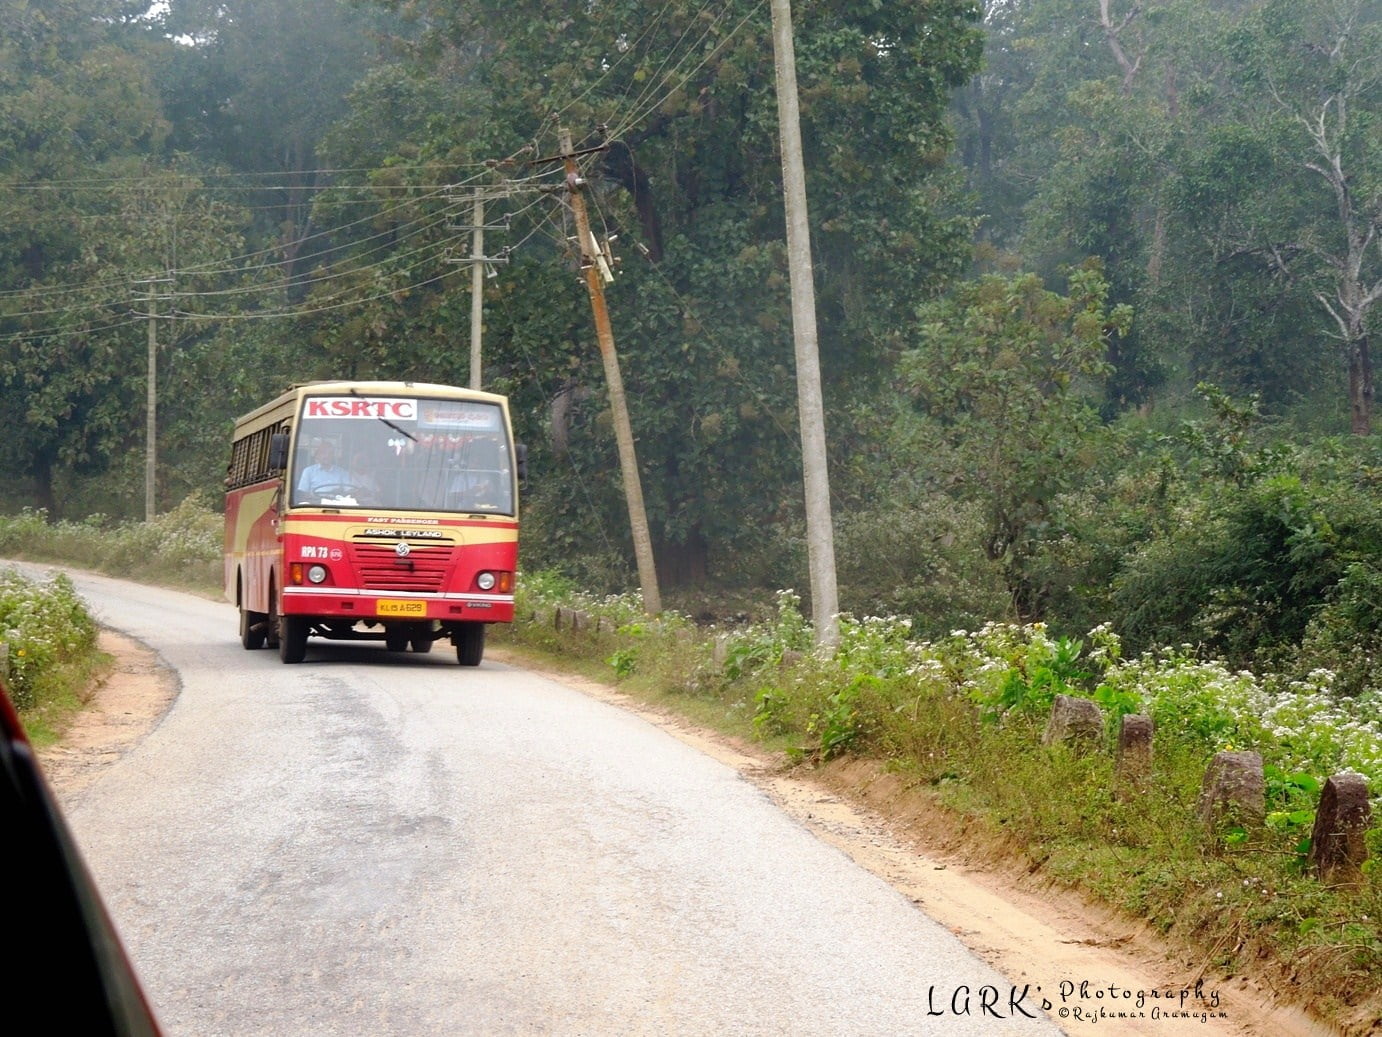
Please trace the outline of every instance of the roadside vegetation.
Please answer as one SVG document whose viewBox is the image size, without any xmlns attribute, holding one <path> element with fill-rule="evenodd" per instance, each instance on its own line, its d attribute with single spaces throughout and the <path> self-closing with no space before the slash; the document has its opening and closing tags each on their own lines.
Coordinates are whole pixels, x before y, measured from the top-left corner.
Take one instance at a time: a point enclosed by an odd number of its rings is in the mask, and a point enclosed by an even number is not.
<svg viewBox="0 0 1382 1037">
<path fill-rule="evenodd" d="M 174 509 L 151 522 L 115 521 L 98 514 L 81 521 L 51 521 L 41 509 L 26 509 L 15 515 L 0 516 L 0 558 L 66 564 L 120 578 L 218 595 L 221 587 L 223 519 L 194 494 Z M 32 581 L 13 568 L 0 567 L 0 642 L 5 642 L 8 665 L 6 685 L 32 741 L 40 747 L 58 740 L 68 719 L 83 706 L 107 662 L 96 643 L 96 626 L 65 576 L 59 574 L 50 581 Z"/>
<path fill-rule="evenodd" d="M 224 520 L 211 510 L 203 498 L 193 493 L 174 509 L 149 521 L 115 520 L 98 513 L 85 519 L 52 521 L 43 509 L 25 509 L 16 515 L 0 516 L 0 557 L 40 562 L 60 562 L 121 578 L 219 594 L 222 580 Z"/>
<path fill-rule="evenodd" d="M 81 707 L 106 661 L 96 648 L 97 628 L 68 578 L 60 573 L 48 582 L 33 582 L 15 569 L 0 567 L 0 664 L 10 696 L 34 744 L 41 746 L 56 741 L 67 718 Z"/>
<path fill-rule="evenodd" d="M 1342 770 L 1362 774 L 1374 792 L 1382 787 L 1382 697 L 1374 689 L 1355 696 L 1339 695 L 1335 674 L 1319 669 L 1301 679 L 1236 670 L 1183 646 L 1125 656 L 1117 633 L 1099 626 L 1082 638 L 1054 637 L 1044 624 L 993 623 L 927 640 L 916 638 L 908 619 L 842 617 L 840 648 L 832 655 L 819 654 L 795 594 L 779 593 L 775 615 L 741 626 L 701 629 L 676 613 L 649 620 L 633 596 L 584 596 L 560 578 L 529 575 L 520 584 L 524 620 L 511 633 L 516 642 L 611 679 L 633 696 L 678 711 L 781 753 L 784 765 L 813 768 L 862 759 L 873 762 L 946 811 L 965 839 L 1143 920 L 1192 953 L 1208 974 L 1269 973 L 1277 987 L 1350 1032 L 1366 1032 L 1382 1011 L 1382 822 L 1367 834 L 1370 859 L 1359 887 L 1332 887 L 1311 876 L 1307 863 L 1315 805 L 1323 779 Z M 1156 726 L 1153 776 L 1135 795 L 1116 786 L 1112 755 L 1041 746 L 1042 732 L 1057 693 L 1088 697 L 1105 709 L 1111 741 L 1119 718 L 1130 711 L 1150 714 Z M 1205 829 L 1195 804 L 1209 758 L 1220 749 L 1256 750 L 1264 757 L 1269 805 L 1263 826 Z"/>
</svg>

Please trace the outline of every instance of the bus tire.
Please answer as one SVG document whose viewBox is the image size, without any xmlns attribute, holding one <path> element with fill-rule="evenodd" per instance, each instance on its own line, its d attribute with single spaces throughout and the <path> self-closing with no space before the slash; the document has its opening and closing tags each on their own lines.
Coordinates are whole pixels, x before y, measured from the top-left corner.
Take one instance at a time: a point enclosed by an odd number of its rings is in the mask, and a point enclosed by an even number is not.
<svg viewBox="0 0 1382 1037">
<path fill-rule="evenodd" d="M 406 627 L 399 625 L 388 625 L 385 630 L 385 647 L 388 652 L 402 652 L 407 649 L 409 640 Z"/>
<path fill-rule="evenodd" d="M 255 650 L 264 647 L 267 635 L 267 618 L 264 614 L 246 610 L 242 604 L 239 610 L 240 638 L 243 648 L 247 650 Z"/>
<path fill-rule="evenodd" d="M 305 657 L 308 632 L 310 624 L 307 617 L 292 615 L 279 615 L 279 652 L 282 663 L 301 663 Z"/>
<path fill-rule="evenodd" d="M 278 603 L 274 581 L 271 577 L 269 588 L 269 602 L 270 612 L 266 619 L 266 646 L 272 650 L 278 650 L 280 646 L 280 620 L 278 616 Z"/>
<path fill-rule="evenodd" d="M 410 640 L 411 650 L 415 653 L 425 654 L 432 650 L 437 625 L 431 621 L 417 624 L 412 633 Z"/>
<path fill-rule="evenodd" d="M 485 635 L 485 624 L 477 622 L 466 622 L 458 625 L 455 640 L 458 661 L 461 666 L 478 666 L 483 658 Z"/>
</svg>

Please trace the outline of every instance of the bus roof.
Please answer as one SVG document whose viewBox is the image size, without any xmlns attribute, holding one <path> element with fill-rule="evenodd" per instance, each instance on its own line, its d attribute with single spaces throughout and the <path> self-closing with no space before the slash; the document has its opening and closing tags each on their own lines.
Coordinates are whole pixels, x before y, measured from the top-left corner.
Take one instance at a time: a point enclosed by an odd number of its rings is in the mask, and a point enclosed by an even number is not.
<svg viewBox="0 0 1382 1037">
<path fill-rule="evenodd" d="M 471 399 L 501 404 L 506 401 L 505 396 L 467 388 L 426 382 L 386 381 L 317 380 L 303 383 L 295 383 L 273 400 L 237 418 L 234 425 L 236 436 L 279 421 L 296 413 L 297 401 L 304 395 L 336 394 L 424 396 L 459 399 Z"/>
</svg>

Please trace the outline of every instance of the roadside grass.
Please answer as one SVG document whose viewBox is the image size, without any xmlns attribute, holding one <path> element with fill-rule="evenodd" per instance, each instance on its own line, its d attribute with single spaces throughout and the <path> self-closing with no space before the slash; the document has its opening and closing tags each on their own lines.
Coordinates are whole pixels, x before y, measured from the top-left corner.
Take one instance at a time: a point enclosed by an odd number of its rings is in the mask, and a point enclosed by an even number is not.
<svg viewBox="0 0 1382 1037">
<path fill-rule="evenodd" d="M 214 597 L 219 592 L 222 575 L 222 519 L 194 496 L 152 522 L 111 522 L 98 515 L 79 522 L 50 522 L 42 511 L 26 510 L 16 515 L 0 516 L 0 557 L 37 562 L 63 563 L 126 579 L 170 586 Z M 58 742 L 69 719 L 82 708 L 110 661 L 96 646 L 96 627 L 65 575 L 46 582 L 28 580 L 16 570 L 0 567 L 0 642 L 7 643 L 8 669 L 5 682 L 30 739 L 39 748 Z"/>
<path fill-rule="evenodd" d="M 1374 798 L 1368 865 L 1359 885 L 1331 887 L 1312 876 L 1305 860 L 1317 786 L 1329 775 L 1348 768 L 1364 776 L 1374 797 L 1382 788 L 1382 700 L 1374 690 L 1354 699 L 1336 695 L 1326 671 L 1294 683 L 1229 671 L 1180 647 L 1124 661 L 1114 632 L 1098 627 L 1082 642 L 1050 639 L 1044 627 L 995 624 L 927 643 L 914 641 L 903 619 L 842 617 L 842 643 L 833 655 L 818 654 L 796 597 L 787 591 L 759 619 L 729 627 L 700 627 L 674 612 L 648 619 L 633 595 L 589 599 L 559 577 L 540 573 L 520 578 L 517 623 L 492 629 L 492 641 L 619 688 L 622 692 L 779 753 L 785 766 L 814 768 L 853 758 L 886 770 L 947 815 L 965 840 L 1020 857 L 1026 869 L 1127 912 L 1181 945 L 1201 969 L 1227 976 L 1251 970 L 1348 1033 L 1367 1033 L 1382 1013 L 1382 803 Z M 0 519 L 0 554 L 76 564 L 121 577 L 215 593 L 220 583 L 220 520 L 193 501 L 151 524 L 47 523 L 38 512 Z M 1101 704 L 1113 729 L 1124 712 L 1147 712 L 1157 724 L 1153 775 L 1135 791 L 1117 786 L 1110 753 L 1041 746 L 1041 732 L 1056 694 L 1082 695 Z M 1205 767 L 1215 751 L 1231 748 L 1259 750 L 1267 763 L 1269 810 L 1262 826 L 1207 832 L 1196 817 L 1196 803 Z M 93 639 L 25 685 L 24 721 L 51 740 L 98 666 Z"/>
<path fill-rule="evenodd" d="M 54 665 L 37 683 L 31 696 L 32 706 L 17 709 L 29 740 L 37 750 L 60 742 L 70 722 L 88 703 L 94 690 L 109 673 L 112 659 L 106 652 L 94 651 L 79 658 Z"/>
</svg>

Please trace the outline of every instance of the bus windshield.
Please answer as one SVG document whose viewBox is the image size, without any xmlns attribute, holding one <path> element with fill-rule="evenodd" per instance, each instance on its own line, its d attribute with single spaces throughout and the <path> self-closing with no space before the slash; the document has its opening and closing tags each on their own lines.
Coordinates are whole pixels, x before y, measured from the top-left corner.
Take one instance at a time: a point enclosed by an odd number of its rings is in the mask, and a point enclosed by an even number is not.
<svg viewBox="0 0 1382 1037">
<path fill-rule="evenodd" d="M 489 402 L 403 396 L 350 395 L 305 396 L 297 419 L 291 468 L 290 497 L 293 506 L 415 511 L 514 514 L 513 452 L 501 406 Z"/>
</svg>

